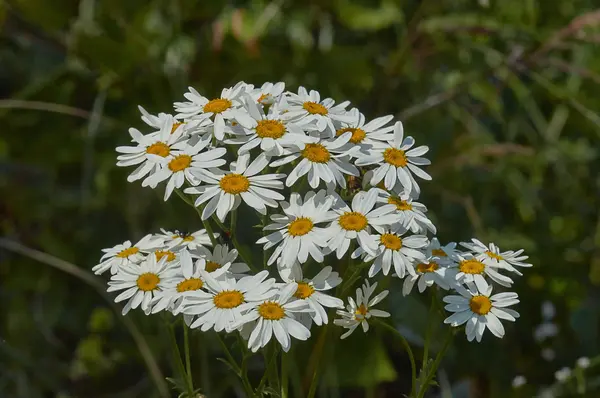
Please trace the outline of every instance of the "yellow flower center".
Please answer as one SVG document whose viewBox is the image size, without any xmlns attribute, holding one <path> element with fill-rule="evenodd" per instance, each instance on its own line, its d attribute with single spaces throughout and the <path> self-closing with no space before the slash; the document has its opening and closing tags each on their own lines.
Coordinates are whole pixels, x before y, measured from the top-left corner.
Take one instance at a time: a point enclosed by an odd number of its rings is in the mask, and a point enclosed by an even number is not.
<svg viewBox="0 0 600 398">
<path fill-rule="evenodd" d="M 430 261 L 428 264 L 424 263 L 419 263 L 417 266 L 417 271 L 421 273 L 427 273 L 436 271 L 439 267 L 439 266 L 436 262 Z"/>
<path fill-rule="evenodd" d="M 166 250 L 164 251 L 160 250 L 155 252 L 156 260 L 159 261 L 164 257 L 167 257 L 167 262 L 169 262 L 173 261 L 176 257 L 175 253 L 174 253 L 171 251 Z"/>
<path fill-rule="evenodd" d="M 210 273 L 211 272 L 213 272 L 221 268 L 221 264 L 218 263 L 213 261 L 207 261 L 205 265 L 205 270 Z"/>
<path fill-rule="evenodd" d="M 447 257 L 447 254 L 443 251 L 445 250 L 439 249 L 434 249 L 432 250 L 432 254 L 433 256 L 442 257 Z"/>
<path fill-rule="evenodd" d="M 317 163 L 326 163 L 330 160 L 331 156 L 329 152 L 323 145 L 319 144 L 310 143 L 305 145 L 305 147 L 300 154 L 305 158 L 312 162 Z"/>
<path fill-rule="evenodd" d="M 268 320 L 277 320 L 281 319 L 285 317 L 285 312 L 282 306 L 278 303 L 269 301 L 270 302 L 265 302 L 259 305 L 258 310 L 261 317 Z"/>
<path fill-rule="evenodd" d="M 305 299 L 309 297 L 313 294 L 315 290 L 314 287 L 304 282 L 299 282 L 298 285 L 297 289 L 294 295 L 296 297 L 300 299 Z"/>
<path fill-rule="evenodd" d="M 354 128 L 348 127 L 346 128 L 338 129 L 336 132 L 336 136 L 340 136 L 347 132 L 352 132 L 352 135 L 350 139 L 350 142 L 357 144 L 361 143 L 366 137 L 366 135 L 365 131 L 359 128 Z"/>
<path fill-rule="evenodd" d="M 242 175 L 231 173 L 233 174 L 228 174 L 221 178 L 219 184 L 222 190 L 225 192 L 233 195 L 248 191 L 250 184 L 250 182 L 248 178 Z"/>
<path fill-rule="evenodd" d="M 176 288 L 178 292 L 195 291 L 201 289 L 203 286 L 203 282 L 201 279 L 197 278 L 190 278 L 185 280 L 178 283 Z"/>
<path fill-rule="evenodd" d="M 185 123 L 181 122 L 174 122 L 172 126 L 170 134 L 173 134 L 177 129 L 179 127 Z"/>
<path fill-rule="evenodd" d="M 412 210 L 412 205 L 406 201 L 396 197 L 390 196 L 388 199 L 388 204 L 394 204 L 399 211 L 405 211 Z"/>
<path fill-rule="evenodd" d="M 213 301 L 216 307 L 223 309 L 229 309 L 237 307 L 244 302 L 244 297 L 242 293 L 233 289 L 232 291 L 223 291 L 214 296 Z"/>
<path fill-rule="evenodd" d="M 192 161 L 192 157 L 188 155 L 182 154 L 184 155 L 179 155 L 170 161 L 168 165 L 169 169 L 173 172 L 178 172 L 183 170 L 189 167 Z"/>
<path fill-rule="evenodd" d="M 121 251 L 115 257 L 126 258 L 139 252 L 139 249 L 136 247 L 135 246 L 128 248 Z"/>
<path fill-rule="evenodd" d="M 204 104 L 203 111 L 206 113 L 220 113 L 228 109 L 232 106 L 232 102 L 228 99 L 218 98 L 219 99 L 214 99 L 209 101 L 205 106 Z"/>
<path fill-rule="evenodd" d="M 302 236 L 307 234 L 313 229 L 314 225 L 311 219 L 302 217 L 291 222 L 288 227 L 288 233 L 293 236 Z"/>
<path fill-rule="evenodd" d="M 399 149 L 393 148 L 388 148 L 383 152 L 384 161 L 396 167 L 407 167 L 407 158 L 404 151 Z"/>
<path fill-rule="evenodd" d="M 145 273 L 140 275 L 137 279 L 137 285 L 140 290 L 145 291 L 152 291 L 158 288 L 158 286 L 160 279 L 157 274 L 151 273 Z"/>
<path fill-rule="evenodd" d="M 355 315 L 360 315 L 364 317 L 366 316 L 368 311 L 367 307 L 363 304 L 361 304 L 357 309 L 355 313 Z"/>
<path fill-rule="evenodd" d="M 271 101 L 272 96 L 273 95 L 269 94 L 262 93 L 258 99 L 257 102 L 263 104 L 267 103 Z"/>
<path fill-rule="evenodd" d="M 184 233 L 177 233 L 177 234 L 172 236 L 173 239 L 181 238 L 183 241 L 184 242 L 190 242 L 194 240 L 194 236 L 190 235 L 192 234 Z"/>
<path fill-rule="evenodd" d="M 490 251 L 486 251 L 485 254 L 489 257 L 498 261 L 504 260 L 503 259 L 503 257 L 501 255 L 494 253 Z"/>
<path fill-rule="evenodd" d="M 286 132 L 284 124 L 278 120 L 259 120 L 256 129 L 257 136 L 261 138 L 270 138 L 277 139 L 282 137 Z"/>
<path fill-rule="evenodd" d="M 326 107 L 318 103 L 317 103 L 309 101 L 303 103 L 303 107 L 305 110 L 311 114 L 327 115 L 328 111 Z"/>
<path fill-rule="evenodd" d="M 482 274 L 485 268 L 485 265 L 479 261 L 475 259 L 467 259 L 469 260 L 464 260 L 460 262 L 459 267 L 460 271 L 467 274 Z"/>
<path fill-rule="evenodd" d="M 469 304 L 471 311 L 477 314 L 481 315 L 485 315 L 491 311 L 492 305 L 491 300 L 487 297 L 482 295 L 478 295 L 471 298 Z"/>
<path fill-rule="evenodd" d="M 338 220 L 339 224 L 344 230 L 360 231 L 367 227 L 368 222 L 367 218 L 362 214 L 358 212 L 345 212 Z"/>
<path fill-rule="evenodd" d="M 386 233 L 381 235 L 380 240 L 381 244 L 385 246 L 388 249 L 396 251 L 402 248 L 402 239 L 398 236 L 394 234 L 388 233 Z"/>
<path fill-rule="evenodd" d="M 156 142 L 146 148 L 146 153 L 161 156 L 161 157 L 165 157 L 169 155 L 170 151 L 170 147 L 166 144 L 162 142 Z"/>
</svg>

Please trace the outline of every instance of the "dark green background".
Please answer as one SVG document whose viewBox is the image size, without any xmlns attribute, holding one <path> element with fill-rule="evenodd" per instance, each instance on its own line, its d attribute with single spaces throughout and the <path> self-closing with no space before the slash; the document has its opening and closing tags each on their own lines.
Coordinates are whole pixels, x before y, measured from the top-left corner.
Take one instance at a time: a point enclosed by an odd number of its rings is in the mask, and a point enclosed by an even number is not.
<svg viewBox="0 0 600 398">
<path fill-rule="evenodd" d="M 482 344 L 468 344 L 461 331 L 443 367 L 448 381 L 440 381 L 445 395 L 453 387 L 455 397 L 511 397 L 510 382 L 516 374 L 525 374 L 529 383 L 520 396 L 532 397 L 540 386 L 553 384 L 555 371 L 583 355 L 594 357 L 598 352 L 600 261 L 599 167 L 600 103 L 600 13 L 594 0 L 371 0 L 239 1 L 159 0 L 16 0 L 0 2 L 0 224 L 3 237 L 71 262 L 87 272 L 99 259 L 101 249 L 163 228 L 194 229 L 201 227 L 192 210 L 175 199 L 162 203 L 162 189 L 154 191 L 126 182 L 127 170 L 116 168 L 114 147 L 128 143 L 127 127 L 143 128 L 137 108 L 138 103 L 151 112 L 169 111 L 190 84 L 209 97 L 240 80 L 260 85 L 263 81 L 284 81 L 292 91 L 303 84 L 339 101 L 348 99 L 370 118 L 392 113 L 405 123 L 405 131 L 430 148 L 432 182 L 423 184 L 422 197 L 443 241 L 464 240 L 477 236 L 506 250 L 524 248 L 535 266 L 516 282 L 522 316 L 501 341 L 487 333 Z M 0 396 L 5 397 L 149 397 L 158 395 L 130 333 L 132 327 L 140 329 L 163 373 L 171 375 L 169 346 L 159 319 L 131 313 L 129 330 L 87 281 L 10 250 L 0 250 Z M 326 359 L 327 378 L 320 392 L 323 397 L 397 396 L 406 392 L 409 381 L 407 359 L 394 339 L 373 329 L 366 337 L 356 332 L 348 342 L 335 342 L 335 355 Z M 216 357 L 222 355 L 209 336 L 195 336 L 194 361 L 197 383 L 210 397 L 231 396 L 236 379 Z M 402 298 L 397 282 L 386 304 L 417 346 L 428 314 L 426 297 Z M 533 338 L 533 330 L 541 321 L 540 305 L 545 299 L 555 303 L 560 334 L 540 345 Z M 297 393 L 307 363 L 301 352 L 311 349 L 308 343 L 297 350 L 298 362 L 292 372 L 292 392 Z M 587 373 L 588 397 L 599 382 L 592 367 Z M 541 348 L 554 348 L 557 357 L 551 362 L 540 357 Z M 564 396 L 575 396 L 568 385 Z M 252 365 L 260 372 L 260 360 Z"/>
</svg>

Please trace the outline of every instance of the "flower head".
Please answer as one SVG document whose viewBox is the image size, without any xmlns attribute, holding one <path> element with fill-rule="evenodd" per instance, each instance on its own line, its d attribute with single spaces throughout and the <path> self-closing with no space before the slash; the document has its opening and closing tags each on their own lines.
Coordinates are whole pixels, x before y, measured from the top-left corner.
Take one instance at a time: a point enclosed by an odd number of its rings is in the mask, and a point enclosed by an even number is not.
<svg viewBox="0 0 600 398">
<path fill-rule="evenodd" d="M 365 333 L 369 330 L 368 320 L 372 317 L 387 317 L 391 316 L 388 312 L 371 308 L 383 300 L 388 295 L 389 291 L 385 290 L 372 298 L 371 297 L 377 287 L 377 283 L 370 285 L 368 280 L 365 280 L 361 288 L 356 289 L 356 301 L 351 297 L 348 298 L 348 304 L 345 311 L 341 309 L 335 312 L 343 318 L 334 320 L 334 324 L 349 330 L 340 337 L 343 339 L 347 337 L 360 325 Z"/>
</svg>

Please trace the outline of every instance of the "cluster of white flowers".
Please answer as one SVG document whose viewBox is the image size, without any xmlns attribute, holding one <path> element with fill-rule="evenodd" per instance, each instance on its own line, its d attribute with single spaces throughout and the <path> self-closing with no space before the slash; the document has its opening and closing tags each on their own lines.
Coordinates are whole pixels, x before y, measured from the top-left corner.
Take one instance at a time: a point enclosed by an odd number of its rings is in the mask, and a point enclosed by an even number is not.
<svg viewBox="0 0 600 398">
<path fill-rule="evenodd" d="M 390 313 L 372 308 L 388 295 L 387 289 L 376 294 L 377 284 L 365 280 L 347 306 L 336 296 L 345 291 L 342 271 L 335 269 L 341 258 L 357 259 L 344 272 L 360 271 L 361 264 L 369 264 L 367 278 L 386 276 L 404 278 L 403 295 L 409 294 L 416 283 L 419 293 L 434 285 L 460 294 L 444 296 L 447 310 L 455 313 L 444 321 L 455 327 L 466 323 L 467 339 L 480 341 L 486 327 L 499 338 L 505 333 L 500 319 L 514 321 L 518 313 L 505 307 L 518 303 L 517 295 L 508 291 L 492 295 L 492 282 L 508 288 L 513 282 L 505 273 L 521 275 L 517 268 L 530 266 L 521 252 L 502 252 L 493 244 L 487 246 L 477 240 L 462 244 L 466 250 L 458 251 L 454 242 L 443 246 L 432 236 L 437 230 L 427 215 L 427 208 L 418 201 L 421 190 L 417 179 L 432 179 L 421 167 L 429 165 L 427 146 L 415 146 L 415 138 L 405 135 L 402 123 L 387 115 L 367 122 L 365 116 L 346 102 L 340 103 L 300 87 L 297 93 L 286 92 L 283 83 L 266 83 L 259 88 L 242 82 L 223 90 L 218 98 L 208 99 L 192 88 L 184 95 L 187 101 L 174 103 L 174 114 L 151 115 L 141 107 L 142 120 L 152 129 L 147 135 L 130 128 L 133 145 L 118 147 L 118 166 L 138 166 L 127 179 L 155 189 L 166 180 L 165 201 L 175 189 L 199 207 L 202 221 L 222 226 L 231 212 L 255 209 L 263 218 L 263 235 L 256 241 L 265 251 L 273 249 L 266 262 L 279 281 L 263 267 L 236 261 L 239 251 L 227 246 L 228 241 L 204 229 L 192 234 L 166 231 L 108 249 L 94 270 L 97 274 L 110 270 L 109 291 L 122 291 L 115 301 L 127 301 L 123 313 L 140 306 L 147 314 L 165 311 L 183 315 L 188 326 L 206 331 L 241 332 L 253 352 L 266 345 L 273 336 L 287 352 L 292 338 L 308 340 L 312 323 L 318 326 L 328 323 L 327 308 L 338 308 L 335 324 L 347 329 L 344 339 L 360 325 L 366 333 L 370 317 L 388 317 Z M 316 262 L 321 270 L 310 280 L 303 276 Z"/>
</svg>

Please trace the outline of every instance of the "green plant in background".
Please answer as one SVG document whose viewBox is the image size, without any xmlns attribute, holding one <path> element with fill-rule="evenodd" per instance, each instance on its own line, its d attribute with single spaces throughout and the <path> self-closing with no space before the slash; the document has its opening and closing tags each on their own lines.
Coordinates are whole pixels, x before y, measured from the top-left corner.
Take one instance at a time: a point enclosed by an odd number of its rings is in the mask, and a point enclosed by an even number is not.
<svg viewBox="0 0 600 398">
<path fill-rule="evenodd" d="M 210 94 L 237 81 L 283 80 L 290 88 L 302 84 L 318 88 L 324 96 L 349 99 L 370 118 L 394 112 L 418 142 L 427 142 L 435 184 L 423 185 L 430 216 L 442 239 L 468 240 L 475 235 L 504 247 L 524 247 L 536 267 L 514 285 L 522 300 L 518 311 L 525 315 L 502 340 L 471 347 L 458 339 L 441 366 L 438 381 L 442 394 L 496 396 L 515 394 L 509 384 L 516 374 L 526 375 L 527 383 L 518 389 L 526 397 L 554 383 L 553 373 L 584 355 L 593 358 L 598 352 L 598 195 L 598 60 L 598 14 L 593 1 L 393 1 L 275 2 L 245 1 L 223 4 L 203 2 L 53 2 L 35 0 L 2 2 L 1 113 L 4 134 L 0 134 L 0 176 L 3 247 L 34 258 L 0 252 L 0 291 L 6 303 L 0 328 L 0 391 L 9 396 L 38 397 L 53 391 L 62 396 L 135 396 L 151 390 L 170 360 L 168 333 L 151 318 L 134 313 L 118 319 L 109 331 L 95 332 L 86 326 L 94 308 L 115 308 L 90 289 L 103 290 L 102 283 L 83 271 L 97 261 L 97 252 L 108 242 L 138 239 L 157 228 L 199 230 L 199 223 L 180 205 L 126 182 L 125 174 L 114 169 L 114 144 L 124 142 L 128 126 L 138 123 L 134 104 L 143 104 L 152 114 L 165 109 L 190 85 Z M 368 339 L 354 333 L 362 348 L 359 352 L 344 340 L 336 344 L 336 364 L 321 361 L 324 373 L 319 395 L 391 394 L 407 391 L 408 359 L 387 336 L 375 329 Z M 391 285 L 388 300 L 394 323 L 414 346 L 423 345 L 429 304 L 401 294 L 402 286 Z M 223 355 L 215 342 L 199 339 L 192 348 L 199 384 L 213 396 L 226 395 L 225 387 L 236 383 L 225 366 L 208 366 L 210 358 Z M 532 332 L 543 319 L 538 308 L 544 300 L 555 303 L 557 333 L 538 342 Z M 87 372 L 70 373 L 80 357 L 78 347 L 96 334 L 103 340 L 96 366 L 86 358 Z M 309 385 L 290 364 L 290 386 Z M 262 256 L 247 250 L 253 242 L 240 235 L 240 243 L 255 262 Z M 594 397 L 598 389 L 592 381 L 584 394 Z M 586 380 L 593 380 L 596 367 L 586 369 Z M 107 357 L 115 361 L 111 368 L 100 366 Z M 434 329 L 433 344 L 441 340 Z"/>
</svg>

